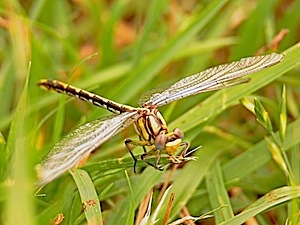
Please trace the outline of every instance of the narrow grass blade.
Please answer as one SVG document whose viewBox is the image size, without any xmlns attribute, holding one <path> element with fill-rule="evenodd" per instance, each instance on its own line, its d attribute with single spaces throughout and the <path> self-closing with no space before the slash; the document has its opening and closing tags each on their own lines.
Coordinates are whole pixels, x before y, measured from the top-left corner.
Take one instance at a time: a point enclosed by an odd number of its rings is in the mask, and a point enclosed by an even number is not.
<svg viewBox="0 0 300 225">
<path fill-rule="evenodd" d="M 173 204 L 173 208 L 171 213 L 170 220 L 174 220 L 178 214 L 181 210 L 183 206 L 185 206 L 190 199 L 209 171 L 215 161 L 221 152 L 219 149 L 221 148 L 220 143 L 215 142 L 208 146 L 204 147 L 200 150 L 195 152 L 194 155 L 198 157 L 197 161 L 192 161 L 186 164 L 181 170 L 177 171 L 176 177 L 174 177 L 172 190 L 175 194 L 175 199 Z M 160 214 L 159 217 L 163 218 L 164 215 Z M 190 172 L 194 170 L 196 172 Z"/>
<path fill-rule="evenodd" d="M 293 118 L 298 118 L 300 114 L 300 112 L 298 106 L 298 101 L 295 96 L 294 96 L 291 88 L 289 87 L 287 87 L 287 100 L 288 98 L 287 104 L 287 108 L 289 112 Z"/>
<path fill-rule="evenodd" d="M 59 102 L 58 111 L 57 111 L 55 120 L 54 124 L 53 135 L 52 134 L 53 139 L 53 143 L 54 143 L 58 142 L 61 138 L 63 130 L 64 123 L 65 117 L 65 104 L 66 100 L 65 96 L 61 96 L 61 98 Z"/>
<path fill-rule="evenodd" d="M 268 148 L 266 141 L 262 140 L 252 147 L 245 152 L 236 157 L 223 165 L 224 175 L 226 182 L 238 181 L 242 179 L 251 173 L 259 168 L 270 160 L 271 160 L 271 155 Z M 287 129 L 285 143 L 283 147 L 284 150 L 287 150 L 294 146 L 298 145 L 300 142 L 299 136 L 300 130 L 300 119 L 288 124 Z M 275 135 L 277 138 L 280 134 L 276 131 Z M 251 166 L 248 164 L 251 163 Z"/>
<path fill-rule="evenodd" d="M 148 9 L 147 18 L 146 16 L 143 32 L 142 32 L 140 37 L 135 46 L 134 53 L 134 64 L 137 65 L 144 56 L 144 48 L 146 45 L 146 38 L 151 34 L 151 30 L 155 27 L 163 13 L 165 8 L 165 6 L 167 3 L 167 1 L 158 0 L 154 0 L 149 2 Z"/>
<path fill-rule="evenodd" d="M 102 61 L 103 65 L 108 65 L 115 61 L 115 58 L 114 60 L 116 54 L 114 48 L 114 33 L 116 29 L 116 26 L 119 22 L 122 17 L 122 13 L 124 12 L 123 8 L 127 6 L 128 2 L 128 0 L 121 0 L 119 1 L 113 2 L 112 5 L 110 12 L 110 17 L 108 21 L 106 23 L 104 27 L 102 38 L 101 43 L 102 41 L 102 49 L 103 53 L 102 53 L 105 57 L 102 58 Z"/>
<path fill-rule="evenodd" d="M 155 223 L 158 219 L 157 217 L 162 208 L 163 205 L 165 205 L 166 201 L 165 201 L 172 187 L 173 186 L 171 186 L 167 188 L 165 192 L 164 192 L 162 197 L 157 206 L 157 207 L 154 212 L 151 219 L 152 224 L 156 224 Z"/>
<path fill-rule="evenodd" d="M 1 132 L 0 133 L 0 158 L 1 162 L 0 167 L 0 181 L 2 181 L 7 177 L 7 173 L 8 159 L 9 159 L 8 155 L 6 151 L 6 142 Z"/>
<path fill-rule="evenodd" d="M 300 159 L 300 149 L 299 145 L 297 145 L 291 149 L 289 160 L 290 158 L 290 160 L 292 175 L 293 178 L 295 183 L 298 184 L 300 183 L 300 163 L 299 165 Z M 300 209 L 300 198 L 296 199 L 293 199 L 288 205 L 288 221 L 292 222 L 289 224 L 294 225 L 298 225 L 299 220 L 300 222 L 300 217 L 299 213 Z"/>
<path fill-rule="evenodd" d="M 136 205 L 134 207 L 136 208 L 138 204 L 149 191 L 157 182 L 159 178 L 162 174 L 160 171 L 154 170 L 151 168 L 147 168 L 138 178 L 134 184 L 133 183 L 132 187 L 134 194 L 135 192 L 134 199 Z M 125 219 L 126 221 L 128 210 L 128 209 L 129 204 L 130 206 L 131 196 L 127 195 L 127 197 L 116 207 L 119 209 L 118 212 L 111 216 L 106 223 L 107 225 L 111 224 L 112 225 L 124 224 Z"/>
<path fill-rule="evenodd" d="M 128 185 L 130 192 L 130 201 L 128 210 L 127 214 L 126 223 L 124 224 L 129 225 L 135 224 L 134 223 L 135 207 L 135 202 L 133 190 L 131 184 L 127 171 L 125 171 L 125 174 Z"/>
<path fill-rule="evenodd" d="M 276 189 L 263 196 L 263 197 L 259 199 L 248 207 L 244 211 L 232 218 L 220 223 L 220 225 L 239 225 L 245 222 L 252 217 L 272 207 L 293 199 L 299 197 L 300 197 L 300 187 L 299 185 L 297 186 L 288 186 Z"/>
<path fill-rule="evenodd" d="M 212 170 L 209 174 L 206 180 L 206 186 L 207 188 L 211 206 L 214 209 L 219 208 L 221 209 L 214 211 L 216 225 L 231 218 L 234 216 L 233 210 L 231 206 L 230 200 L 227 192 L 226 187 L 223 176 L 223 172 L 219 163 L 217 163 L 212 169 Z"/>
<path fill-rule="evenodd" d="M 83 170 L 79 169 L 72 169 L 74 170 L 70 170 L 71 175 L 72 175 L 78 188 L 80 194 L 84 212 L 87 220 L 88 224 L 92 225 L 97 224 L 101 225 L 103 224 L 101 211 L 100 207 L 100 203 L 95 189 L 92 181 L 87 172 Z"/>
<path fill-rule="evenodd" d="M 32 178 L 30 168 L 32 167 L 31 162 L 29 145 L 30 141 L 30 136 L 29 124 L 30 118 L 28 115 L 28 84 L 30 67 L 30 63 L 28 73 L 24 86 L 11 126 L 7 143 L 6 151 L 10 156 L 10 167 L 9 169 L 11 184 L 8 188 L 6 206 L 6 224 L 22 224 L 27 225 L 35 224 L 34 218 L 33 199 Z"/>
<path fill-rule="evenodd" d="M 279 130 L 281 142 L 284 142 L 285 135 L 286 131 L 287 121 L 286 104 L 286 89 L 285 85 L 283 85 L 281 97 L 280 107 L 279 122 Z"/>
<path fill-rule="evenodd" d="M 257 118 L 257 121 L 270 133 L 274 132 L 273 131 L 273 127 L 271 121 L 271 120 L 268 113 L 265 109 L 262 104 L 258 99 L 254 98 L 254 108 L 255 114 Z"/>
</svg>

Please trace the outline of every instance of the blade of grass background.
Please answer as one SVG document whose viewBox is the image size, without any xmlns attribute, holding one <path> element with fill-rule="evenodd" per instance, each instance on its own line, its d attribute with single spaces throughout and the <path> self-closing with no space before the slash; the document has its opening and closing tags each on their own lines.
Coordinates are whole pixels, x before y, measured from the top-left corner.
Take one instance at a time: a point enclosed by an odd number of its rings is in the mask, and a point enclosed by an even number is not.
<svg viewBox="0 0 300 225">
<path fill-rule="evenodd" d="M 227 152 L 225 148 L 221 146 L 214 146 L 215 143 L 209 143 L 202 148 L 201 151 L 194 153 L 199 159 L 195 162 L 189 162 L 183 169 L 179 171 L 175 178 L 173 182 L 173 188 L 172 190 L 175 194 L 175 199 L 171 218 L 174 219 L 182 208 L 188 201 L 192 197 L 194 192 L 197 187 L 202 181 L 210 167 L 212 163 L 214 163 L 217 156 L 223 152 Z M 248 157 L 237 156 L 241 159 L 239 161 L 234 159 L 229 162 L 222 167 L 224 172 L 224 178 L 226 182 L 231 181 L 238 181 L 263 165 L 261 162 L 265 163 L 269 160 L 271 160 L 271 156 L 268 150 L 265 142 L 263 147 L 258 148 L 254 154 L 250 149 L 243 154 L 248 156 Z M 298 121 L 292 123 L 287 126 L 286 141 L 287 145 L 286 148 L 299 144 L 300 141 L 297 134 L 299 134 L 300 130 L 300 119 L 296 120 Z M 211 160 L 209 166 L 208 164 L 208 160 Z M 248 152 L 252 152 L 252 154 L 248 155 Z M 261 159 L 261 154 L 265 158 Z M 201 167 L 206 167 L 206 169 L 201 169 Z M 230 163 L 231 167 L 226 166 Z M 257 146 L 261 146 L 260 142 Z M 232 148 L 229 145 L 228 148 Z M 195 175 L 195 170 L 197 172 Z"/>
<path fill-rule="evenodd" d="M 39 221 L 39 224 L 48 224 L 51 219 L 55 218 L 56 214 L 57 216 L 57 211 L 61 206 L 62 202 L 61 201 L 58 201 L 54 202 L 43 210 L 43 211 L 39 213 L 37 217 L 37 221 Z M 43 202 L 40 204 L 43 205 Z"/>
<path fill-rule="evenodd" d="M 174 55 L 173 60 L 177 60 L 182 59 L 186 57 L 197 55 L 198 55 L 205 52 L 212 52 L 217 49 L 220 48 L 228 46 L 233 46 L 238 43 L 238 39 L 235 37 L 218 37 L 216 38 L 212 38 L 204 40 L 198 41 L 194 41 L 187 45 L 184 50 L 178 52 Z"/>
<path fill-rule="evenodd" d="M 214 216 L 216 224 L 218 224 L 229 219 L 233 217 L 234 215 L 230 200 L 225 185 L 223 176 L 223 172 L 219 162 L 217 162 L 215 166 L 214 166 L 209 174 L 206 179 L 206 185 L 210 202 L 211 208 L 214 209 L 220 208 L 214 212 Z"/>
<path fill-rule="evenodd" d="M 59 96 L 61 97 L 59 103 L 58 109 L 55 115 L 55 119 L 53 133 L 52 138 L 52 142 L 55 143 L 59 141 L 61 137 L 63 132 L 63 128 L 65 119 L 65 108 L 66 100 L 65 96 Z"/>
<path fill-rule="evenodd" d="M 182 209 L 187 203 L 193 195 L 198 186 L 200 185 L 219 155 L 224 151 L 231 148 L 233 146 L 229 145 L 224 148 L 224 142 L 216 140 L 208 145 L 204 143 L 202 148 L 195 152 L 193 155 L 199 158 L 195 161 L 188 162 L 181 170 L 177 171 L 177 173 L 173 180 L 173 186 L 172 190 L 175 194 L 175 198 L 173 204 L 173 208 L 170 217 L 171 220 L 174 220 Z M 160 218 L 163 218 L 163 209 L 160 214 Z M 219 150 L 222 149 L 222 151 Z"/>
<path fill-rule="evenodd" d="M 7 143 L 7 151 L 11 154 L 9 171 L 12 180 L 11 184 L 8 188 L 6 205 L 6 217 L 5 224 L 18 224 L 31 225 L 35 224 L 33 204 L 33 194 L 31 184 L 30 170 L 29 169 L 31 165 L 29 165 L 30 160 L 29 147 L 29 127 L 28 127 L 30 118 L 27 116 L 28 104 L 28 86 L 29 74 L 28 74 L 14 117 L 11 126 Z"/>
<path fill-rule="evenodd" d="M 126 95 L 120 96 L 119 101 L 125 103 L 135 97 L 139 92 L 143 90 L 145 85 L 149 83 L 154 77 L 172 58 L 178 51 L 185 47 L 188 42 L 202 29 L 207 25 L 210 20 L 218 13 L 228 0 L 214 0 L 202 11 L 200 15 L 196 17 L 190 25 L 169 42 L 165 48 L 157 51 L 150 59 L 146 60 L 137 67 L 127 78 L 123 80 L 118 89 L 118 93 L 126 93 Z M 144 79 L 137 79 L 137 76 L 142 74 Z M 187 18 L 187 20 L 191 18 Z"/>
<path fill-rule="evenodd" d="M 280 204 L 295 198 L 300 197 L 300 187 L 299 185 L 297 186 L 288 186 L 279 188 L 272 191 L 262 197 L 252 204 L 246 209 L 234 217 L 224 222 L 220 223 L 220 225 L 239 225 L 245 222 L 252 217 L 272 207 Z"/>
<path fill-rule="evenodd" d="M 47 0 L 42 0 L 38 1 L 34 1 L 33 3 L 33 7 L 32 5 L 31 9 L 29 13 L 29 17 L 34 21 L 38 19 L 37 18 L 40 16 L 43 9 L 44 5 L 46 1 Z"/>
<path fill-rule="evenodd" d="M 115 37 L 114 32 L 115 29 L 117 24 L 121 18 L 123 13 L 126 12 L 122 9 L 127 5 L 129 1 L 127 0 L 120 0 L 114 2 L 111 8 L 110 17 L 103 29 L 103 33 L 101 42 L 102 42 L 101 46 L 102 46 L 103 55 L 102 60 L 102 64 L 105 66 L 110 64 L 114 62 L 116 60 L 114 59 L 116 54 L 114 48 L 114 42 L 113 38 Z"/>
<path fill-rule="evenodd" d="M 62 185 L 63 189 L 59 195 L 60 196 L 59 201 L 60 199 L 61 203 L 58 213 L 63 213 L 65 217 L 64 219 L 64 223 L 69 224 L 82 224 L 82 222 L 81 223 L 77 223 L 78 221 L 86 221 L 86 216 L 83 212 L 83 207 L 81 197 L 79 193 L 78 195 L 78 186 L 77 188 L 75 181 L 74 183 L 74 179 L 69 179 L 70 182 L 64 182 Z M 55 188 L 58 189 L 60 188 Z"/>
<path fill-rule="evenodd" d="M 134 208 L 136 209 L 136 208 L 145 195 L 148 193 L 151 188 L 155 185 L 162 174 L 160 171 L 154 170 L 152 169 L 154 168 L 146 168 L 145 171 L 143 171 L 142 175 L 141 173 L 135 183 L 132 183 L 132 187 L 133 191 L 135 194 L 134 198 L 135 204 Z M 128 206 L 130 205 L 131 197 L 132 196 L 127 195 L 125 199 L 117 205 L 118 212 L 114 213 L 106 222 L 106 224 L 117 225 L 119 225 L 117 224 L 123 225 L 126 219 L 128 211 Z"/>
<path fill-rule="evenodd" d="M 295 183 L 298 184 L 300 183 L 300 163 L 299 165 L 300 159 L 300 149 L 299 145 L 295 145 L 290 151 L 290 158 L 289 156 L 291 166 L 291 170 Z M 300 220 L 300 216 L 298 212 L 300 211 L 300 198 L 298 199 L 293 199 L 292 202 L 289 203 L 288 208 L 288 218 L 291 222 L 291 225 L 296 225 Z"/>
<path fill-rule="evenodd" d="M 262 140 L 252 147 L 245 152 L 234 158 L 228 162 L 223 165 L 224 176 L 226 181 L 238 181 L 240 180 L 255 170 L 259 168 L 267 162 L 272 158 L 267 146 L 266 140 Z M 300 119 L 293 122 L 288 124 L 287 128 L 285 141 L 284 146 L 284 150 L 287 150 L 292 147 L 300 143 L 299 135 L 300 129 Z M 278 130 L 274 135 L 279 138 Z M 249 162 L 251 162 L 251 166 L 249 166 Z"/>
<path fill-rule="evenodd" d="M 186 113 L 179 117 L 169 125 L 172 130 L 175 126 L 180 127 L 183 131 L 187 131 L 219 114 L 221 112 L 244 96 L 250 94 L 273 81 L 281 76 L 285 73 L 291 70 L 300 65 L 300 61 L 298 60 L 300 57 L 300 43 L 296 44 L 284 52 L 285 57 L 283 61 L 278 64 L 274 66 L 258 72 L 251 76 L 251 81 L 245 85 L 241 85 L 233 87 L 220 91 L 218 91 L 190 110 Z"/>
<path fill-rule="evenodd" d="M 274 12 L 274 8 L 278 1 L 260 1 L 256 3 L 255 8 L 251 13 L 251 14 L 243 24 L 239 30 L 239 36 L 241 41 L 240 41 L 239 45 L 234 46 L 233 49 L 232 60 L 235 60 L 245 56 L 245 55 L 253 55 L 255 49 L 261 48 L 261 43 L 264 43 L 265 37 L 265 23 L 269 17 L 272 17 Z M 251 48 L 248 47 L 251 46 Z"/>
<path fill-rule="evenodd" d="M 12 99 L 14 98 L 14 92 L 10 91 L 12 86 L 14 85 L 15 78 L 11 75 L 13 72 L 13 65 L 10 60 L 4 64 L 0 65 L 2 66 L 0 77 L 1 77 L 0 84 L 0 95 L 1 101 L 0 114 L 1 120 L 0 119 L 0 124 L 2 123 L 1 121 L 5 119 L 7 117 L 13 118 L 11 117 L 13 116 L 8 114 L 8 113 L 11 106 Z M 0 130 L 2 130 L 1 127 L 0 125 Z"/>
<path fill-rule="evenodd" d="M 0 167 L 0 182 L 7 178 L 7 170 L 8 166 L 9 156 L 7 153 L 6 148 L 6 142 L 1 132 L 0 133 L 0 158 L 1 162 Z"/>
<path fill-rule="evenodd" d="M 84 212 L 85 213 L 88 224 L 97 224 L 102 225 L 103 223 L 100 206 L 100 204 L 95 188 L 91 179 L 87 172 L 83 170 L 79 169 L 72 169 L 74 170 L 70 170 L 70 172 L 73 177 L 75 181 L 80 194 Z"/>
<path fill-rule="evenodd" d="M 134 224 L 135 205 L 134 196 L 134 194 L 132 188 L 131 182 L 128 175 L 127 171 L 125 169 L 125 174 L 127 182 L 130 192 L 130 201 L 128 209 L 128 211 L 125 225 L 130 225 Z"/>
<path fill-rule="evenodd" d="M 134 65 L 138 65 L 142 60 L 141 60 L 144 56 L 144 47 L 147 46 L 146 38 L 149 36 L 151 31 L 156 25 L 159 21 L 159 17 L 162 16 L 163 10 L 165 8 L 166 4 L 168 1 L 157 0 L 153 0 L 149 2 L 149 6 L 148 6 L 146 18 L 143 30 L 140 37 L 135 46 L 134 49 L 135 52 L 133 61 Z"/>
</svg>

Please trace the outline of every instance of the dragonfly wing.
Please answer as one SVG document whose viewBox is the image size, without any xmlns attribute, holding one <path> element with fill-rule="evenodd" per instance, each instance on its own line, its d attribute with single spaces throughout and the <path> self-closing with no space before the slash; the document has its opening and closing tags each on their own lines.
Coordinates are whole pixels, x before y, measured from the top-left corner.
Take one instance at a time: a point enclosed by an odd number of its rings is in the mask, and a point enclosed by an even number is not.
<svg viewBox="0 0 300 225">
<path fill-rule="evenodd" d="M 42 186 L 48 183 L 56 178 L 68 170 L 76 166 L 79 162 L 87 157 L 90 153 L 96 149 L 102 144 L 108 140 L 133 122 L 134 116 L 138 113 L 134 111 L 135 112 L 128 112 L 115 116 L 104 117 L 90 122 L 83 125 L 71 132 L 60 141 L 56 143 L 49 153 L 37 167 L 37 171 L 39 179 L 38 187 Z"/>
<path fill-rule="evenodd" d="M 152 98 L 144 104 L 151 104 L 161 106 L 182 98 L 204 92 L 212 91 L 242 83 L 247 81 L 250 79 L 238 79 L 244 76 L 258 71 L 276 64 L 280 62 L 285 57 L 281 54 L 273 53 L 267 55 L 250 57 L 241 59 L 240 61 L 236 61 L 228 64 L 225 64 L 210 68 L 204 71 L 199 73 L 182 79 L 165 90 L 163 92 L 154 94 L 150 97 Z"/>
</svg>

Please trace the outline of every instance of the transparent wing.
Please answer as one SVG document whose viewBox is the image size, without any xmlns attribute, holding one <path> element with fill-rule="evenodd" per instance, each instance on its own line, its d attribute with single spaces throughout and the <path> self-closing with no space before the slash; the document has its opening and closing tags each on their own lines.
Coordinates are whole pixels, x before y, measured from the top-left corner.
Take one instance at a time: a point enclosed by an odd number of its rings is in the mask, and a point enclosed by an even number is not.
<svg viewBox="0 0 300 225">
<path fill-rule="evenodd" d="M 167 104 L 171 102 L 188 96 L 197 94 L 202 92 L 206 92 L 223 88 L 239 84 L 247 81 L 250 79 L 238 79 L 244 76 L 258 71 L 276 64 L 280 62 L 284 57 L 282 54 L 273 53 L 267 55 L 244 58 L 239 61 L 237 61 L 227 64 L 225 64 L 210 68 L 204 71 L 194 75 L 184 78 L 160 93 L 153 94 L 149 100 L 144 104 L 151 104 L 155 105 L 160 106 Z"/>
<path fill-rule="evenodd" d="M 134 117 L 138 112 L 127 112 L 119 115 L 115 116 L 104 117 L 90 122 L 83 125 L 79 127 L 70 133 L 57 143 L 54 146 L 49 153 L 37 167 L 37 171 L 39 179 L 38 186 L 40 187 L 44 185 L 53 180 L 68 170 L 76 166 L 79 162 L 87 157 L 90 153 L 96 149 L 102 144 L 122 130 L 133 122 Z"/>
</svg>

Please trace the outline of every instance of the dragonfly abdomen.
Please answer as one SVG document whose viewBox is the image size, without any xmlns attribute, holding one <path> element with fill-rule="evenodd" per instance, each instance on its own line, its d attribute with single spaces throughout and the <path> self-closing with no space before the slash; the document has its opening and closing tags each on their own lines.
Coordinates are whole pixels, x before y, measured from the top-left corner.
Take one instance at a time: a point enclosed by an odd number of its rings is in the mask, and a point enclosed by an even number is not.
<svg viewBox="0 0 300 225">
<path fill-rule="evenodd" d="M 131 107 L 132 106 L 123 105 L 107 99 L 103 97 L 76 87 L 72 86 L 56 80 L 47 79 L 43 79 L 37 84 L 40 86 L 49 90 L 52 90 L 58 93 L 64 93 L 70 96 L 75 97 L 81 100 L 89 102 L 95 105 L 96 106 L 104 108 L 116 114 L 120 114 L 124 112 L 127 112 L 134 111 L 135 108 Z"/>
</svg>

